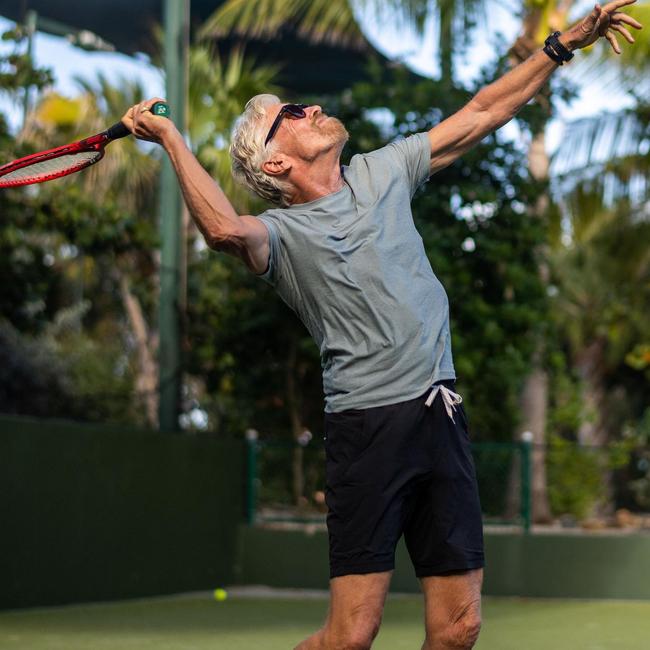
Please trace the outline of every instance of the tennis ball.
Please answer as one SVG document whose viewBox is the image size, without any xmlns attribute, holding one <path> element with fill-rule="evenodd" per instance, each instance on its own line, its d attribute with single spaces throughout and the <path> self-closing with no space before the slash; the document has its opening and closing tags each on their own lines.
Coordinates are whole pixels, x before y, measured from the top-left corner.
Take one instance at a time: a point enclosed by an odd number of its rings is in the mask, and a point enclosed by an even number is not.
<svg viewBox="0 0 650 650">
<path fill-rule="evenodd" d="M 213 595 L 215 600 L 218 601 L 223 601 L 227 599 L 228 595 L 226 590 L 221 588 L 217 588 L 216 590 L 215 588 Z"/>
</svg>

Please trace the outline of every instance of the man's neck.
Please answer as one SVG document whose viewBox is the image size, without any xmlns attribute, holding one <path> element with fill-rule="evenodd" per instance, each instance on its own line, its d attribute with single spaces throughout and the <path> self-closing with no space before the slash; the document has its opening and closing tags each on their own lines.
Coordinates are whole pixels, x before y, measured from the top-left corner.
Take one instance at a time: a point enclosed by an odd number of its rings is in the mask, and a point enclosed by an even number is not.
<svg viewBox="0 0 650 650">
<path fill-rule="evenodd" d="M 292 174 L 291 182 L 294 190 L 289 197 L 288 205 L 307 203 L 339 191 L 344 185 L 344 180 L 341 172 L 340 159 L 340 152 L 336 152 L 336 156 L 329 156 L 324 159 L 307 163 L 303 168 L 295 170 L 296 173 Z"/>
</svg>

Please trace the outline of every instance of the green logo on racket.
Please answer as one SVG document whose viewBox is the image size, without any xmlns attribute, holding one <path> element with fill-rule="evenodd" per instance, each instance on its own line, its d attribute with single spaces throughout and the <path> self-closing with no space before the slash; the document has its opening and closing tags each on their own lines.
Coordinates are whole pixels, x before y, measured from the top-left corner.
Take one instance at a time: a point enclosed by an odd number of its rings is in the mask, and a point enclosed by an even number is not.
<svg viewBox="0 0 650 650">
<path fill-rule="evenodd" d="M 157 102 L 151 106 L 151 113 L 158 116 L 169 117 L 170 111 L 168 104 L 161 102 Z"/>
</svg>

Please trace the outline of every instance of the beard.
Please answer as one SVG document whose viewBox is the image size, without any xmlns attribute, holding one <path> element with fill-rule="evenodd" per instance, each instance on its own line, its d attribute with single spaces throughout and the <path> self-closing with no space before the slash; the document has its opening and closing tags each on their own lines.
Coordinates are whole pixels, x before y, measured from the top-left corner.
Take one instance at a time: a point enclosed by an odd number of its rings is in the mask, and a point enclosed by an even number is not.
<svg viewBox="0 0 650 650">
<path fill-rule="evenodd" d="M 324 137 L 333 145 L 338 145 L 342 147 L 348 141 L 350 136 L 342 122 L 337 118 L 329 116 L 321 125 L 316 125 Z"/>
</svg>

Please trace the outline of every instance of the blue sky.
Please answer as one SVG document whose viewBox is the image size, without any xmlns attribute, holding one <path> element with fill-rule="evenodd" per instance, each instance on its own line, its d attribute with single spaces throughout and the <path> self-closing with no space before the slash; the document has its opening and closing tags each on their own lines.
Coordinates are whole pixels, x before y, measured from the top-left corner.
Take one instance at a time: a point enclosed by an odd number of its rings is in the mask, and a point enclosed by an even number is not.
<svg viewBox="0 0 650 650">
<path fill-rule="evenodd" d="M 91 79 L 100 70 L 113 80 L 123 77 L 140 79 L 151 96 L 164 96 L 163 82 L 158 72 L 143 59 L 135 59 L 120 54 L 90 53 L 70 45 L 65 39 L 38 33 L 34 42 L 34 56 L 38 64 L 52 67 L 56 78 L 56 90 L 62 94 L 72 96 L 77 92 L 73 77 L 80 75 Z M 380 25 L 370 14 L 360 16 L 364 29 L 370 41 L 389 57 L 402 59 L 421 74 L 433 76 L 437 73 L 435 37 L 435 24 L 428 24 L 423 40 L 403 28 L 397 29 L 385 21 Z M 519 29 L 514 0 L 501 0 L 492 3 L 487 19 L 487 25 L 476 32 L 475 44 L 457 64 L 457 75 L 462 80 L 468 80 L 475 76 L 482 64 L 493 58 L 497 32 L 509 43 L 513 41 Z M 630 97 L 605 92 L 602 83 L 593 80 L 589 83 L 581 85 L 580 97 L 568 107 L 562 107 L 559 118 L 550 124 L 547 134 L 548 149 L 553 150 L 561 138 L 566 121 L 598 113 L 604 110 L 617 110 L 632 103 Z M 11 106 L 6 98 L 0 97 L 0 109 L 8 115 L 14 128 L 21 122 L 21 107 Z M 591 2 L 580 2 L 577 9 L 584 15 L 591 6 Z M 568 67 L 555 74 L 570 74 L 575 79 L 577 70 Z M 12 24 L 0 17 L 0 30 L 5 32 Z"/>
</svg>

